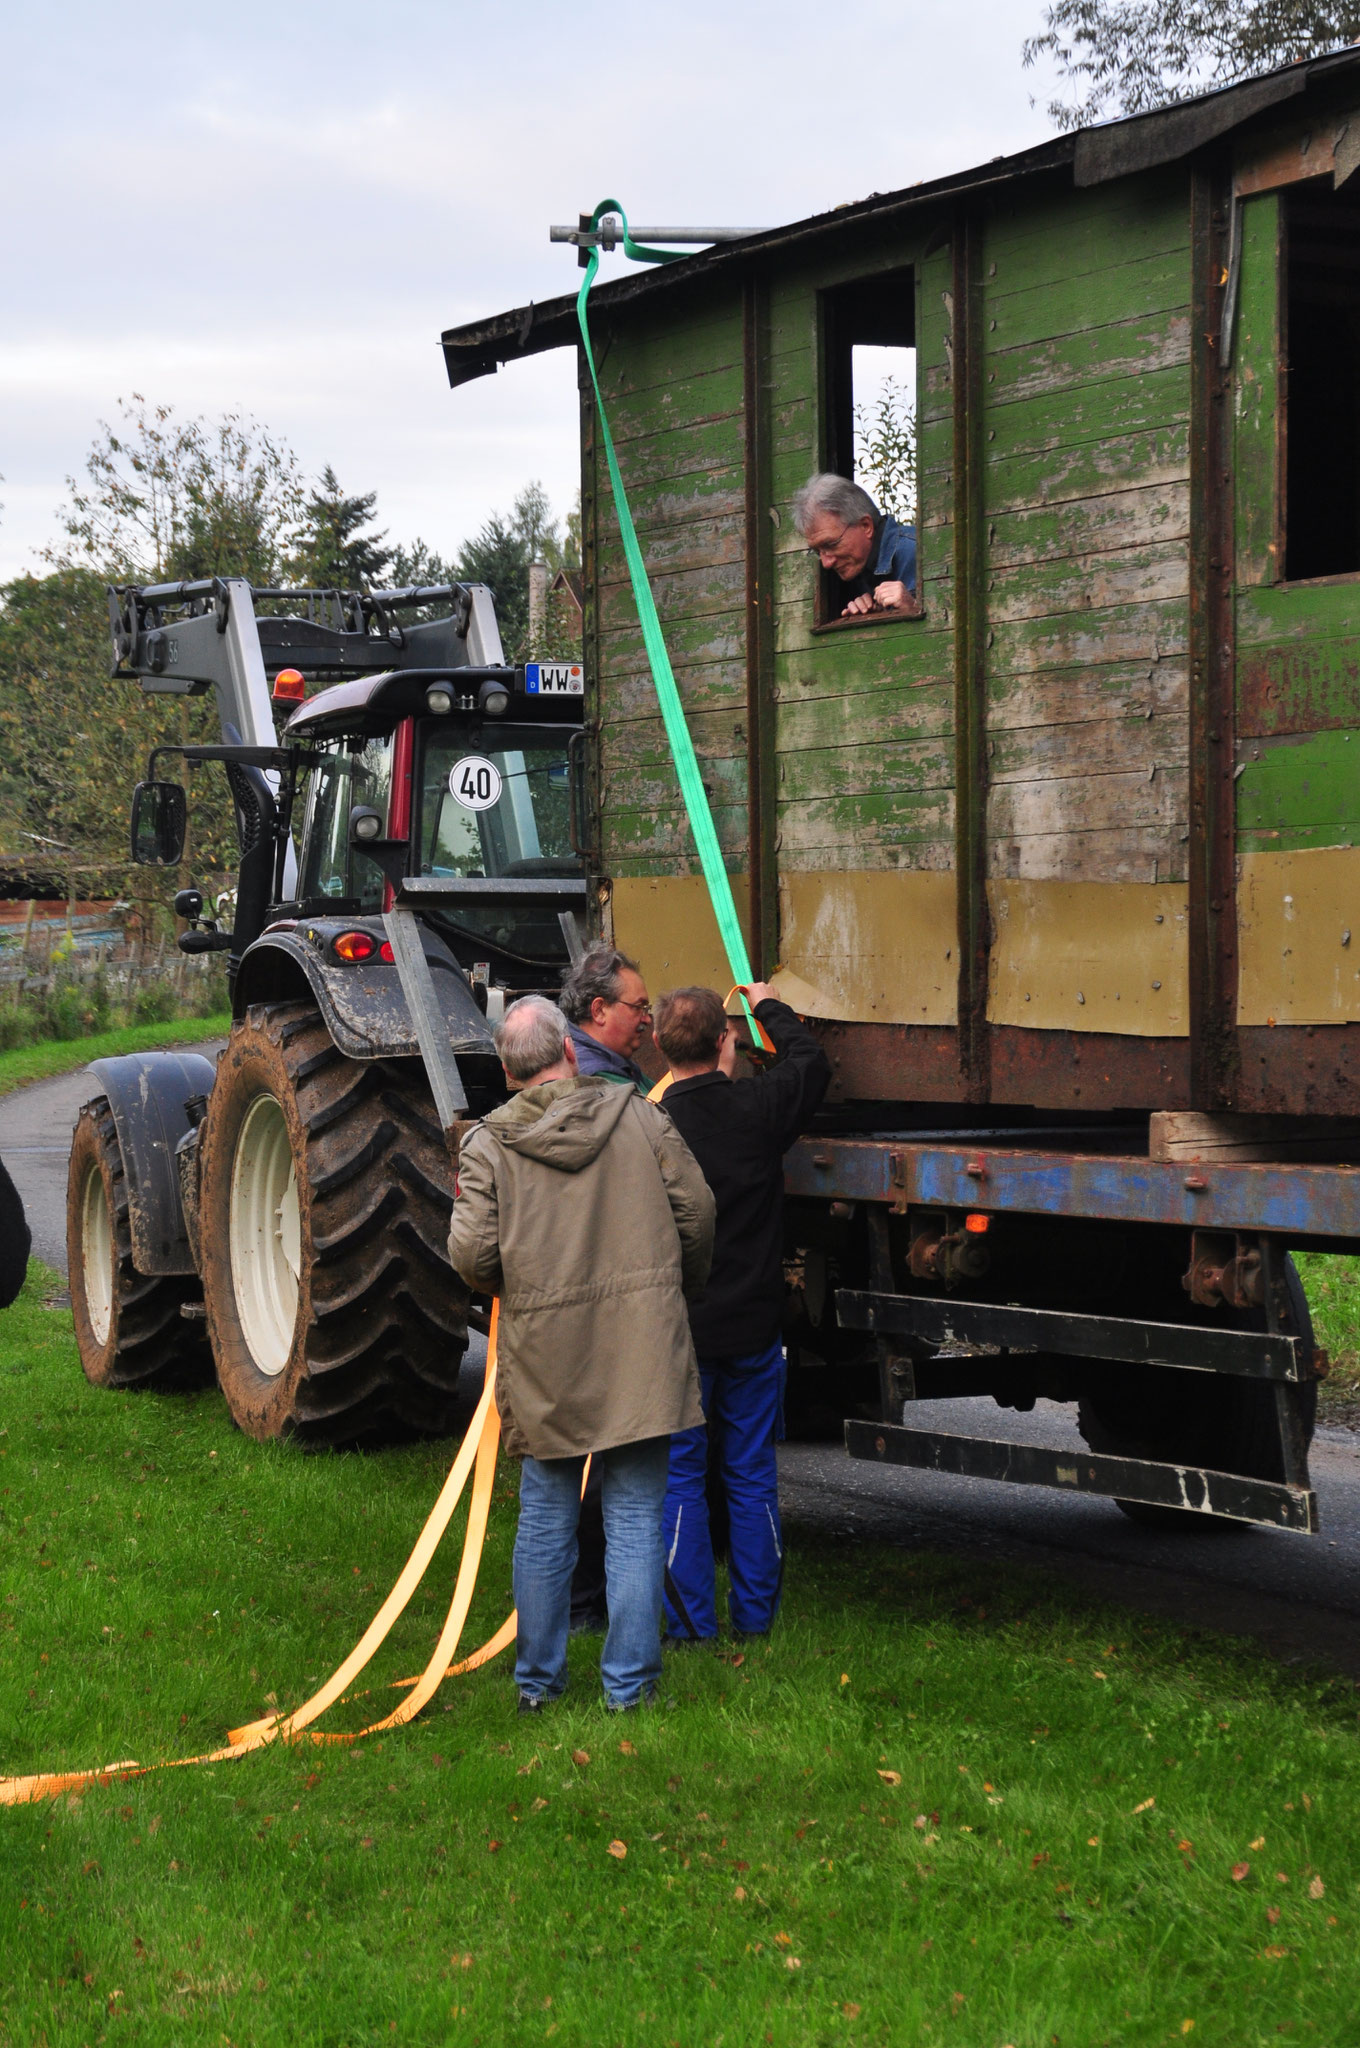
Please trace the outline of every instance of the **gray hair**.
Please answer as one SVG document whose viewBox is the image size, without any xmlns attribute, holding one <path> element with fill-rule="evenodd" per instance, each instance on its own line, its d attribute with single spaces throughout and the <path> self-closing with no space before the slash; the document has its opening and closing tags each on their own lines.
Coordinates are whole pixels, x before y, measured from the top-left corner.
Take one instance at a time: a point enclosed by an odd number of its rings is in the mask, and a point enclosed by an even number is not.
<svg viewBox="0 0 1360 2048">
<path fill-rule="evenodd" d="M 795 492 L 792 503 L 793 521 L 799 532 L 804 534 L 817 513 L 841 519 L 847 526 L 868 517 L 877 520 L 879 509 L 872 498 L 860 485 L 836 473 L 822 472 L 814 475 Z"/>
<path fill-rule="evenodd" d="M 600 999 L 611 1004 L 619 999 L 623 971 L 638 972 L 637 963 L 621 952 L 607 945 L 597 944 L 585 952 L 569 971 L 563 982 L 559 999 L 562 1011 L 571 1022 L 579 1024 L 589 1022 L 593 1000 Z"/>
<path fill-rule="evenodd" d="M 562 1061 L 567 1025 L 559 1008 L 545 996 L 532 994 L 520 998 L 510 1005 L 494 1032 L 495 1049 L 508 1075 L 517 1082 L 528 1082 L 545 1069 Z"/>
</svg>

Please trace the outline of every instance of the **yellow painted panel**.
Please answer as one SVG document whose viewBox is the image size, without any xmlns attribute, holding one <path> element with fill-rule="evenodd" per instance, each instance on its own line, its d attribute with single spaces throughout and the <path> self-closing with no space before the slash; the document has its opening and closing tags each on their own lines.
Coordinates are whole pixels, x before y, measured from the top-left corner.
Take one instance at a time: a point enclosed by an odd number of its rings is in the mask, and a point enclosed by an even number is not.
<svg viewBox="0 0 1360 2048">
<path fill-rule="evenodd" d="M 725 993 L 731 984 L 731 976 L 703 876 L 618 878 L 612 884 L 613 943 L 638 961 L 651 996 L 677 987 L 703 985 Z M 740 921 L 749 943 L 748 878 L 734 874 L 730 879 Z"/>
<path fill-rule="evenodd" d="M 957 1019 L 957 945 L 955 880 L 951 873 L 858 871 L 785 874 L 780 880 L 780 972 L 773 982 L 802 1013 L 837 1021 L 951 1026 Z"/>
<path fill-rule="evenodd" d="M 992 929 L 988 1020 L 1003 1025 L 1162 1037 L 1188 1037 L 1188 893 L 1185 884 L 1106 883 L 1021 879 L 987 882 Z"/>
<path fill-rule="evenodd" d="M 1240 1025 L 1332 1024 L 1360 1020 L 1360 848 L 1322 848 L 1285 852 L 1248 852 L 1240 855 L 1238 892 L 1239 980 L 1237 1020 Z"/>
</svg>

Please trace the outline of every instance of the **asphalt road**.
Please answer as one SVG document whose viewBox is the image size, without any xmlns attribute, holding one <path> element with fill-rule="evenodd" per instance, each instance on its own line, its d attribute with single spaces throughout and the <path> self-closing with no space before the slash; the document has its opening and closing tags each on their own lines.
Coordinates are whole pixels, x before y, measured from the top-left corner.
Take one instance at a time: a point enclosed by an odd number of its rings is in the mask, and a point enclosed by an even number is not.
<svg viewBox="0 0 1360 2048">
<path fill-rule="evenodd" d="M 1197 1627 L 1256 1638 L 1280 1659 L 1324 1663 L 1360 1681 L 1360 1435 L 1336 1428 L 1320 1428 L 1310 1457 L 1323 1531 L 1317 1538 L 1215 1523 L 1182 1535 L 1138 1528 L 1106 1500 L 853 1462 L 838 1444 L 787 1444 L 780 1449 L 781 1495 L 789 1527 L 1024 1565 L 1052 1572 L 1081 1591 Z M 65 1272 L 65 1180 L 70 1131 L 81 1103 L 98 1089 L 93 1075 L 83 1071 L 0 1098 L 0 1151 L 25 1201 L 37 1256 Z M 919 1426 L 1064 1447 L 1081 1444 L 1070 1409 L 1044 1402 L 1026 1416 L 984 1400 L 916 1403 L 908 1419 Z M 483 1372 L 484 1344 L 474 1338 L 463 1377 L 469 1413 Z"/>
</svg>

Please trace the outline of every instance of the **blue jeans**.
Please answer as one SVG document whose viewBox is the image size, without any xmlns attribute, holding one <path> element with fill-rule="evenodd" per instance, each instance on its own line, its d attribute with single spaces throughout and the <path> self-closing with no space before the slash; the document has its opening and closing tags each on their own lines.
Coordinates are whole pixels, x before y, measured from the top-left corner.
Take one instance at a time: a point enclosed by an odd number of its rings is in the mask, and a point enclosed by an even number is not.
<svg viewBox="0 0 1360 2048">
<path fill-rule="evenodd" d="M 652 1690 L 661 1671 L 660 1628 L 664 1563 L 661 1518 L 666 1489 L 670 1438 L 661 1436 L 595 1453 L 601 1471 L 609 1624 L 600 1664 L 607 1703 L 616 1707 L 631 1705 Z M 526 1456 L 522 1463 L 519 1520 L 514 1550 L 513 1579 L 518 1618 L 516 1681 L 521 1693 L 553 1699 L 566 1690 L 571 1581 L 577 1558 L 577 1532 L 584 1457 L 540 1461 Z"/>
<path fill-rule="evenodd" d="M 782 1346 L 778 1342 L 763 1352 L 738 1358 L 699 1360 L 702 1397 L 707 1426 L 678 1433 L 671 1439 L 670 1471 L 665 1506 L 667 1639 L 675 1641 L 710 1638 L 717 1633 L 714 1556 L 710 1537 L 706 1484 L 710 1450 L 730 1512 L 730 1616 L 733 1627 L 743 1633 L 768 1632 L 777 1612 L 782 1591 L 783 1559 L 775 1445 L 782 1432 L 782 1402 L 786 1367 Z"/>
</svg>

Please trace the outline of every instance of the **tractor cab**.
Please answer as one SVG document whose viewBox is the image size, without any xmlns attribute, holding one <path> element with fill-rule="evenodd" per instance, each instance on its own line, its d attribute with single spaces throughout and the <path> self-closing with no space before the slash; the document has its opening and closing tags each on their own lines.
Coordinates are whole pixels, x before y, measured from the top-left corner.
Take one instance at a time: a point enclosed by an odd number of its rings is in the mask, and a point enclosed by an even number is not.
<svg viewBox="0 0 1360 2048">
<path fill-rule="evenodd" d="M 507 991 L 555 986 L 574 948 L 565 920 L 584 908 L 581 669 L 578 664 L 529 664 L 519 669 L 391 672 L 326 688 L 292 715 L 283 738 L 304 750 L 297 811 L 300 823 L 297 901 L 277 909 L 302 918 L 381 917 L 397 897 L 420 904 L 421 914 L 467 972 Z"/>
</svg>

